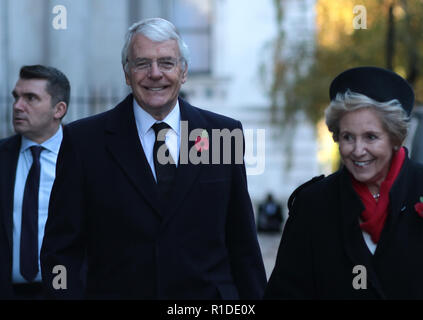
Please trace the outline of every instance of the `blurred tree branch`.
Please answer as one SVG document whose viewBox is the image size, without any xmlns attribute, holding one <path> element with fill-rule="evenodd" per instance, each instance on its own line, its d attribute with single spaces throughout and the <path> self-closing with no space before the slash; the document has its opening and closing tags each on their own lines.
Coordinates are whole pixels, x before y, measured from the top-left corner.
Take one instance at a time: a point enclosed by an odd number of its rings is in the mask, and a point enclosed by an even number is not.
<svg viewBox="0 0 423 320">
<path fill-rule="evenodd" d="M 423 0 L 361 0 L 367 11 L 367 29 L 353 29 L 352 23 L 355 0 L 334 1 L 330 0 L 316 0 L 316 25 L 317 31 L 314 43 L 298 43 L 287 48 L 282 26 L 283 16 L 283 0 L 274 0 L 278 27 L 278 34 L 271 47 L 273 51 L 272 58 L 271 74 L 264 83 L 270 88 L 268 92 L 271 99 L 272 120 L 290 128 L 294 127 L 303 114 L 310 123 L 315 124 L 323 117 L 323 112 L 329 102 L 328 92 L 331 80 L 339 73 L 346 69 L 362 65 L 373 65 L 391 69 L 405 77 L 415 89 L 417 101 L 423 101 L 423 83 L 421 72 L 423 65 L 423 41 L 422 37 L 423 25 Z"/>
</svg>

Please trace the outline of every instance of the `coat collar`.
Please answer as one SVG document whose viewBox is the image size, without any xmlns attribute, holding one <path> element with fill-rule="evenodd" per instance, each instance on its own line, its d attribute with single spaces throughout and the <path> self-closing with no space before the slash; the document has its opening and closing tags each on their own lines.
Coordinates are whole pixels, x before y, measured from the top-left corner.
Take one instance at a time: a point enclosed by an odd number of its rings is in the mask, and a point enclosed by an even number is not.
<svg viewBox="0 0 423 320">
<path fill-rule="evenodd" d="M 380 295 L 383 299 L 385 296 L 376 274 L 375 268 L 376 268 L 375 262 L 379 261 L 383 256 L 385 251 L 389 248 L 391 239 L 394 234 L 393 230 L 397 225 L 400 214 L 406 209 L 407 201 L 407 195 L 409 194 L 410 168 L 410 161 L 408 158 L 408 153 L 406 148 L 406 156 L 400 172 L 391 189 L 389 195 L 390 200 L 388 216 L 375 252 L 373 257 L 367 248 L 363 238 L 358 219 L 360 214 L 364 209 L 359 197 L 353 189 L 351 181 L 350 175 L 345 168 L 341 169 L 341 179 L 340 183 L 341 189 L 341 207 L 343 242 L 348 255 L 355 265 L 360 264 L 366 266 L 369 281 Z"/>
<path fill-rule="evenodd" d="M 185 200 L 186 196 L 194 185 L 201 170 L 202 166 L 201 164 L 194 164 L 190 161 L 189 156 L 190 151 L 194 149 L 195 141 L 189 139 L 192 132 L 196 129 L 207 129 L 207 123 L 197 108 L 195 108 L 183 99 L 179 98 L 180 111 L 181 115 L 181 139 L 179 164 L 176 173 L 175 182 L 171 196 L 166 203 L 166 218 L 169 219 L 173 216 L 179 207 Z"/>
<path fill-rule="evenodd" d="M 374 268 L 373 257 L 368 248 L 363 237 L 361 229 L 359 225 L 359 217 L 364 208 L 359 197 L 354 190 L 351 181 L 350 175 L 345 167 L 340 170 L 340 187 L 341 223 L 343 243 L 347 255 L 354 265 L 362 265 L 366 267 L 368 281 L 380 296 L 384 298 L 385 296 Z"/>
<path fill-rule="evenodd" d="M 158 214 L 161 214 L 159 199 L 157 189 L 151 186 L 156 184 L 138 136 L 132 105 L 134 97 L 130 94 L 108 114 L 105 131 L 106 139 L 106 147 L 120 167 L 124 171 L 131 182 L 150 205 Z"/>
<path fill-rule="evenodd" d="M 393 235 L 393 230 L 397 225 L 400 214 L 406 210 L 407 202 L 407 196 L 411 194 L 409 190 L 410 183 L 411 179 L 410 174 L 410 161 L 408 157 L 408 152 L 406 148 L 406 154 L 405 159 L 400 171 L 389 193 L 389 210 L 387 218 L 383 229 L 381 235 L 377 248 L 375 252 L 375 257 L 377 258 L 381 256 L 389 246 L 390 236 Z"/>
<path fill-rule="evenodd" d="M 168 218 L 175 213 L 176 209 L 180 206 L 196 179 L 200 170 L 201 166 L 190 163 L 179 162 L 175 180 L 175 184 L 171 198 L 161 202 L 155 181 L 138 136 L 132 105 L 134 96 L 130 94 L 109 113 L 106 126 L 106 142 L 108 150 L 124 172 L 140 193 L 155 211 L 162 217 Z M 187 131 L 184 136 L 183 128 L 181 128 L 181 144 L 180 157 L 183 152 L 189 152 L 194 145 L 195 141 L 184 141 L 192 130 L 198 128 L 205 128 L 206 123 L 197 109 L 193 107 L 183 100 L 179 99 L 181 118 L 187 126 Z"/>
</svg>

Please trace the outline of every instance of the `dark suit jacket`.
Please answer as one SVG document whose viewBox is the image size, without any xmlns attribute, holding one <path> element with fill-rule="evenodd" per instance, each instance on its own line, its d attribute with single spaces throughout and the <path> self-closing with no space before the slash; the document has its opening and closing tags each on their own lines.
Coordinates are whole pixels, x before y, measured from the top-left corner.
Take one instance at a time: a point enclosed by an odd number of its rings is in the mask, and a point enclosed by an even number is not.
<svg viewBox="0 0 423 320">
<path fill-rule="evenodd" d="M 159 199 L 157 187 L 139 139 L 132 108 L 133 96 L 129 96 L 115 108 L 99 115 L 81 120 L 67 126 L 58 160 L 56 181 L 53 188 L 41 256 L 42 272 L 54 296 L 66 298 L 89 298 L 192 299 L 257 299 L 262 297 L 266 281 L 264 268 L 256 234 L 253 211 L 247 188 L 246 174 L 244 164 L 212 165 L 179 164 L 177 171 L 176 182 L 171 199 Z M 240 122 L 196 108 L 180 99 L 181 120 L 189 121 L 189 129 L 204 128 L 212 138 L 211 129 L 230 129 L 241 128 Z M 64 265 L 67 271 L 67 290 L 54 290 L 51 285 L 54 275 L 51 269 L 56 265 Z M 86 290 L 82 289 L 78 274 L 85 257 L 87 265 Z M 194 142 L 189 142 L 189 149 L 193 146 Z"/>
<path fill-rule="evenodd" d="M 0 141 L 0 299 L 12 298 L 12 273 L 13 241 L 13 214 L 14 184 L 17 164 L 21 142 L 21 138 L 18 134 Z"/>
<path fill-rule="evenodd" d="M 310 184 L 295 192 L 289 218 L 285 227 L 278 253 L 276 264 L 266 289 L 265 298 L 274 299 L 423 299 L 423 218 L 415 211 L 414 206 L 423 194 L 423 166 L 406 159 L 400 173 L 390 191 L 390 204 L 388 216 L 374 255 L 371 254 L 364 240 L 359 224 L 359 216 L 364 208 L 359 197 L 353 189 L 348 171 L 344 168 L 337 172 L 319 181 Z M 354 290 L 353 279 L 362 280 L 364 275 L 363 270 L 353 272 L 353 268 L 359 264 L 367 269 L 367 289 Z"/>
</svg>

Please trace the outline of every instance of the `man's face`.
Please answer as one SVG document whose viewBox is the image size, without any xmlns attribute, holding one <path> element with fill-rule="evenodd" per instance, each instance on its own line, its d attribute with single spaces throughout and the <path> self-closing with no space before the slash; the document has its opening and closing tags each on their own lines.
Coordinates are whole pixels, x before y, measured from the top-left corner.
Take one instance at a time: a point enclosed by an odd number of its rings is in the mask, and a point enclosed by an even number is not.
<svg viewBox="0 0 423 320">
<path fill-rule="evenodd" d="M 39 143 L 43 142 L 53 135 L 56 131 L 60 122 L 60 116 L 57 111 L 57 105 L 53 107 L 50 94 L 46 91 L 47 80 L 41 79 L 19 79 L 12 93 L 14 97 L 13 110 L 13 123 L 15 132 L 20 134 L 33 141 Z"/>
<path fill-rule="evenodd" d="M 176 40 L 169 40 L 162 42 L 154 42 L 140 34 L 135 34 L 131 42 L 128 59 L 129 59 L 128 70 L 125 74 L 126 82 L 131 88 L 137 103 L 147 112 L 160 121 L 166 117 L 176 104 L 181 85 L 186 82 L 187 74 L 187 69 L 182 63 L 178 46 Z M 175 67 L 167 71 L 166 61 L 177 63 Z M 150 63 L 151 67 L 144 68 L 138 67 Z"/>
</svg>

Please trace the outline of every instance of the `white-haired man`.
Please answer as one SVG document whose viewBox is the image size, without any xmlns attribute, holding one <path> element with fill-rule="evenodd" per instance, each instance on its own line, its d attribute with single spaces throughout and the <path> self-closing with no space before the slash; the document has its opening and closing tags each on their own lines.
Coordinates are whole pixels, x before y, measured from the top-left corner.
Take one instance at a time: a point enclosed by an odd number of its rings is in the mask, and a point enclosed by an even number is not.
<svg viewBox="0 0 423 320">
<path fill-rule="evenodd" d="M 247 188 L 244 162 L 218 163 L 190 161 L 199 154 L 211 156 L 215 151 L 222 157 L 223 148 L 213 148 L 212 129 L 242 130 L 241 122 L 193 107 L 178 96 L 182 84 L 186 81 L 189 61 L 188 49 L 171 23 L 163 19 L 152 18 L 133 25 L 129 30 L 122 54 L 122 63 L 127 83 L 133 92 L 111 111 L 70 124 L 64 132 L 64 144 L 60 154 L 57 177 L 53 190 L 42 253 L 43 276 L 53 296 L 75 298 L 202 299 L 260 299 L 267 281 L 255 228 L 253 210 Z M 67 289 L 63 290 L 54 285 L 56 275 L 52 270 L 57 264 L 66 267 Z M 200 128 L 201 135 L 190 141 L 184 133 L 184 122 L 189 132 Z M 79 281 L 81 266 L 87 263 L 86 287 Z M 160 158 L 160 154 L 169 160 L 166 164 Z M 237 149 L 232 140 L 232 154 Z"/>
</svg>

